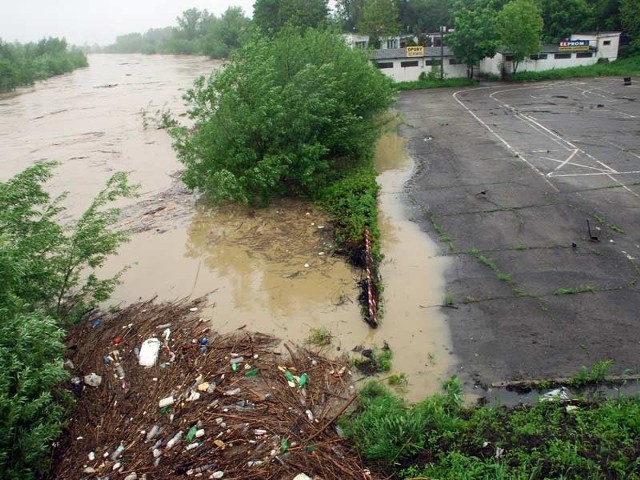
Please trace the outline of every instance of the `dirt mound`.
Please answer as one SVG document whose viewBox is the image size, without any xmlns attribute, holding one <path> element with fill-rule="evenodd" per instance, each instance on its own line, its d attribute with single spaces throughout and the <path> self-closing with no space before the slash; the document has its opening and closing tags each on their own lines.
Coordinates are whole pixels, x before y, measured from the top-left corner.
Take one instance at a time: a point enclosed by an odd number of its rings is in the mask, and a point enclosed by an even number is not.
<svg viewBox="0 0 640 480">
<path fill-rule="evenodd" d="M 78 398 L 73 416 L 55 454 L 54 478 L 164 479 L 191 476 L 231 479 L 292 479 L 300 474 L 327 480 L 375 478 L 345 444 L 333 420 L 350 405 L 353 395 L 347 383 L 350 374 L 343 361 L 331 361 L 305 349 L 286 346 L 289 355 L 278 354 L 273 348 L 278 342 L 274 337 L 241 331 L 226 336 L 211 332 L 198 315 L 199 302 L 157 305 L 149 302 L 131 306 L 119 313 L 92 320 L 71 330 L 68 345 L 69 368 L 84 381 L 74 385 Z M 157 351 L 157 359 L 152 367 L 140 366 L 146 360 L 153 360 Z"/>
</svg>

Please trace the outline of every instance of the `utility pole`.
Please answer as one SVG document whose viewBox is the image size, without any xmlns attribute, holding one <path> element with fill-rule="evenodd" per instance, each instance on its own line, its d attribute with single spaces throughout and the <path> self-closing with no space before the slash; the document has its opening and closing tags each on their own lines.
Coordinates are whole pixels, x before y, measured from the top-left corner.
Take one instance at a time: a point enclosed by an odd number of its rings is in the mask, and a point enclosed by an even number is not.
<svg viewBox="0 0 640 480">
<path fill-rule="evenodd" d="M 440 80 L 443 80 L 444 68 L 444 63 L 443 46 L 444 48 L 443 39 L 443 35 L 446 28 L 446 26 L 440 26 L 440 34 L 441 32 L 440 40 L 441 46 L 440 44 L 441 50 L 441 59 Z"/>
</svg>

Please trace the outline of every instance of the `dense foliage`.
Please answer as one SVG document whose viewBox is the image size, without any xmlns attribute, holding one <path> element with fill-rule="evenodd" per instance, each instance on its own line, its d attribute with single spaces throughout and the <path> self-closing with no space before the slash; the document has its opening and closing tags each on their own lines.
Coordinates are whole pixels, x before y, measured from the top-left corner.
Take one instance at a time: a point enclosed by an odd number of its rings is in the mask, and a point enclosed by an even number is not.
<svg viewBox="0 0 640 480">
<path fill-rule="evenodd" d="M 61 325 L 79 319 L 84 311 L 105 299 L 115 286 L 119 278 L 99 279 L 95 272 L 127 237 L 123 232 L 110 230 L 118 218 L 118 210 L 106 206 L 119 198 L 134 194 L 123 173 L 115 174 L 78 220 L 70 225 L 62 225 L 56 221 L 64 211 L 61 202 L 64 197 L 51 198 L 42 186 L 51 177 L 54 163 L 38 163 L 0 185 L 0 327 L 0 464 L 0 479 L 34 479 L 46 471 L 51 442 L 60 433 L 72 402 L 68 392 L 54 388 L 69 376 L 62 366 L 64 332 Z"/>
<path fill-rule="evenodd" d="M 292 29 L 285 29 L 272 40 L 258 36 L 237 52 L 224 70 L 213 74 L 210 79 L 200 78 L 186 96 L 190 106 L 189 116 L 196 122 L 194 128 L 181 127 L 172 130 L 179 158 L 185 165 L 183 179 L 189 188 L 201 190 L 214 200 L 225 199 L 253 204 L 264 204 L 277 195 L 317 196 L 323 188 L 347 175 L 356 168 L 370 162 L 378 133 L 377 114 L 387 108 L 392 100 L 391 82 L 370 65 L 364 53 L 348 48 L 340 36 L 312 30 L 301 33 Z"/>
<path fill-rule="evenodd" d="M 505 51 L 512 55 L 513 73 L 517 72 L 518 64 L 528 56 L 539 51 L 543 22 L 540 10 L 532 0 L 514 0 L 504 6 L 500 12 L 498 18 L 498 29 L 500 36 L 500 41 Z"/>
<path fill-rule="evenodd" d="M 239 48 L 249 35 L 250 20 L 239 7 L 229 7 L 219 18 L 205 10 L 187 9 L 177 20 L 177 26 L 158 29 L 151 29 L 144 34 L 132 33 L 116 37 L 116 43 L 107 47 L 103 50 L 108 53 L 185 54 L 207 55 L 216 58 L 226 58 L 235 49 Z"/>
<path fill-rule="evenodd" d="M 368 0 L 364 5 L 357 26 L 358 32 L 369 36 L 369 44 L 375 48 L 379 48 L 382 39 L 398 35 L 401 31 L 398 8 L 394 0 Z"/>
<path fill-rule="evenodd" d="M 274 34 L 288 24 L 295 27 L 304 28 L 320 28 L 326 25 L 328 14 L 328 0 L 255 0 L 254 6 L 253 19 L 256 26 L 265 34 Z"/>
<path fill-rule="evenodd" d="M 86 57 L 82 52 L 69 49 L 65 39 L 49 38 L 35 43 L 20 44 L 3 42 L 0 38 L 0 92 L 10 91 L 17 87 L 31 85 L 36 81 L 69 72 L 77 68 L 88 66 Z"/>
<path fill-rule="evenodd" d="M 497 24 L 496 20 L 497 16 L 490 1 L 480 1 L 460 0 L 455 11 L 455 31 L 447 36 L 447 44 L 452 50 L 457 60 L 463 63 L 467 66 L 468 77 L 473 79 L 474 68 L 484 57 L 494 57 L 499 45 Z"/>
<path fill-rule="evenodd" d="M 571 480 L 617 478 L 640 478 L 640 465 L 638 458 L 640 451 L 640 398 L 617 398 L 598 403 L 577 402 L 568 409 L 566 403 L 550 401 L 510 409 L 499 407 L 464 408 L 461 404 L 459 386 L 455 380 L 447 382 L 446 393 L 432 396 L 410 407 L 379 384 L 368 384 L 360 393 L 360 405 L 357 411 L 344 421 L 345 432 L 366 459 L 397 478 L 424 478 L 460 480 L 501 479 L 532 479 L 559 478 Z"/>
</svg>

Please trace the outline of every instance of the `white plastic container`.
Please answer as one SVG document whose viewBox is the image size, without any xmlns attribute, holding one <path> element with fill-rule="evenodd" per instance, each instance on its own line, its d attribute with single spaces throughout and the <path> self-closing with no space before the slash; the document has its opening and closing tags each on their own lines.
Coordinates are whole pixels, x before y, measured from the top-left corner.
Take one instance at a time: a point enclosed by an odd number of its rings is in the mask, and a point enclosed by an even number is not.
<svg viewBox="0 0 640 480">
<path fill-rule="evenodd" d="M 142 344 L 139 355 L 139 365 L 146 367 L 153 367 L 157 360 L 161 343 L 160 339 L 153 337 L 144 341 Z"/>
</svg>

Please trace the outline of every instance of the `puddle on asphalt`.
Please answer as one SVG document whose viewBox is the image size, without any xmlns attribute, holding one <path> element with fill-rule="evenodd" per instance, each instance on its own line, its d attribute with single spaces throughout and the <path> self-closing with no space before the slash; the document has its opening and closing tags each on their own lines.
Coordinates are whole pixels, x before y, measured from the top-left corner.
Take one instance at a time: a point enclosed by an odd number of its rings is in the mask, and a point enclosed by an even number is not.
<svg viewBox="0 0 640 480">
<path fill-rule="evenodd" d="M 385 257 L 381 265 L 381 274 L 384 287 L 384 316 L 381 327 L 374 333 L 373 340 L 379 344 L 385 339 L 391 347 L 394 355 L 392 373 L 406 373 L 409 383 L 406 396 L 409 401 L 420 401 L 426 394 L 440 391 L 442 382 L 452 374 L 455 359 L 451 353 L 451 339 L 446 317 L 439 306 L 444 295 L 447 258 L 438 255 L 437 247 L 410 217 L 410 211 L 406 204 L 404 185 L 412 177 L 413 163 L 406 153 L 404 139 L 395 133 L 387 133 L 379 140 L 376 157 L 376 167 L 379 173 L 378 179 L 381 189 L 379 206 L 383 253 Z"/>
</svg>

